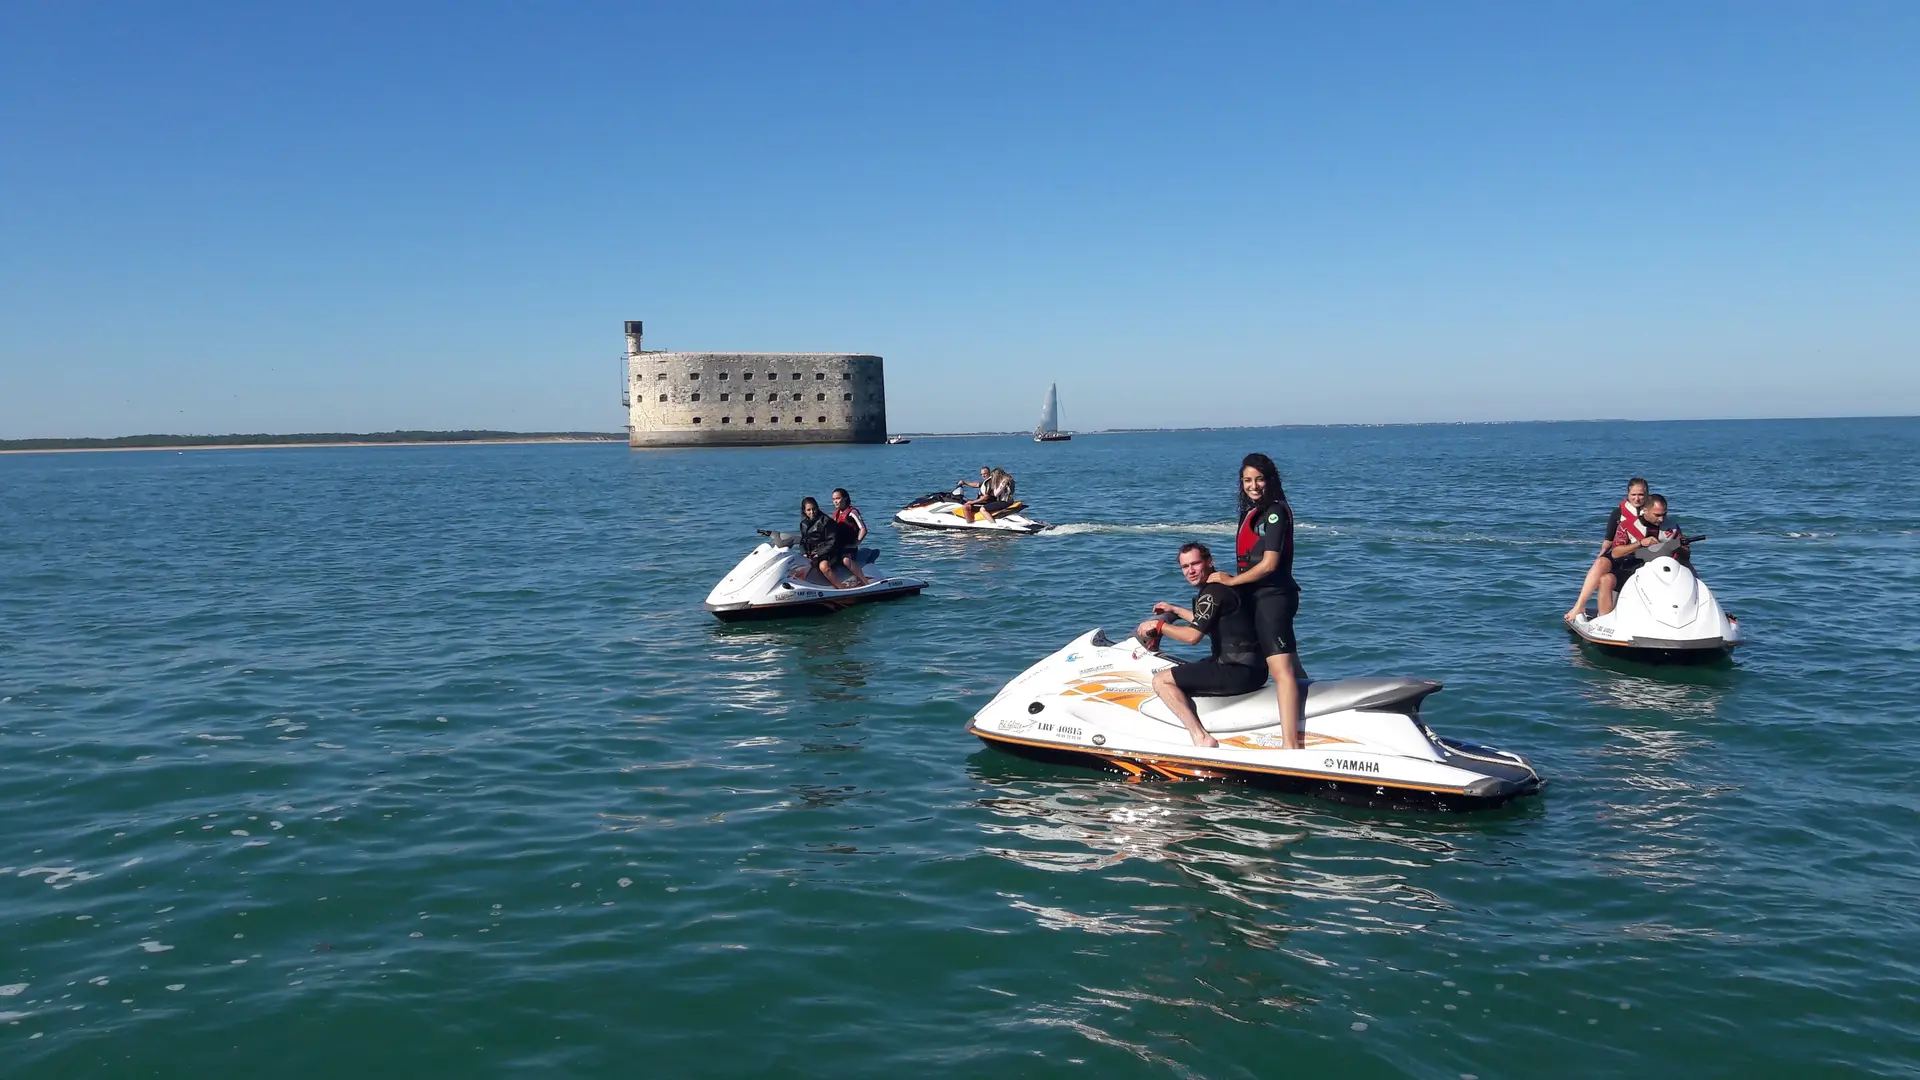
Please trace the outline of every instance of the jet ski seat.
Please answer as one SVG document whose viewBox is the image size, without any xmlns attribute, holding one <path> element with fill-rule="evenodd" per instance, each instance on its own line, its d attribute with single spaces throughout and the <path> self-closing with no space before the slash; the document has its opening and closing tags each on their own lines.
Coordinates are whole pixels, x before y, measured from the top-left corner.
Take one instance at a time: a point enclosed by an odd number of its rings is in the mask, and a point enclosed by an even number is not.
<svg viewBox="0 0 1920 1080">
<path fill-rule="evenodd" d="M 997 515 L 1001 515 L 1018 512 L 1024 508 L 1024 503 L 1019 501 L 1014 501 L 1007 506 L 993 512 Z M 955 506 L 951 512 L 957 516 L 964 516 L 965 512 L 963 506 Z"/>
<path fill-rule="evenodd" d="M 1304 707 L 1304 717 L 1308 718 L 1350 709 L 1367 709 L 1379 711 L 1414 711 L 1424 698 L 1442 689 L 1443 684 L 1436 681 L 1406 677 L 1364 677 L 1312 682 L 1308 684 Z"/>
</svg>

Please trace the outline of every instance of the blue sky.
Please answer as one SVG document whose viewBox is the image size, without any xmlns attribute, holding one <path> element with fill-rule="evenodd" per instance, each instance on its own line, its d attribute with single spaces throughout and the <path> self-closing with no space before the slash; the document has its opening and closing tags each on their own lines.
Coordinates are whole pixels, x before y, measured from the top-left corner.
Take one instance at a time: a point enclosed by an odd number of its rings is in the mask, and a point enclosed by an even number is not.
<svg viewBox="0 0 1920 1080">
<path fill-rule="evenodd" d="M 1059 381 L 1066 427 L 1920 413 L 1920 4 L 992 4 L 13 4 L 0 7 L 0 436 L 471 427 L 617 430 L 622 319 L 645 319 L 652 348 L 882 353 L 895 431 L 1031 427 L 1048 381 Z"/>
</svg>

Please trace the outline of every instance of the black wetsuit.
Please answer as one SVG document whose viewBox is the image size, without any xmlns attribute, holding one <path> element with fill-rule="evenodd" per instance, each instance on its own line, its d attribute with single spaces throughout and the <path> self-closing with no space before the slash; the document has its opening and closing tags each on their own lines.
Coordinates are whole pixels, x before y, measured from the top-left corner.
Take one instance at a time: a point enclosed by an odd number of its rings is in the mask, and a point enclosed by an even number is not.
<svg viewBox="0 0 1920 1080">
<path fill-rule="evenodd" d="M 1293 575 L 1294 519 L 1289 503 L 1282 499 L 1251 508 L 1243 518 L 1237 537 L 1237 573 L 1245 573 L 1260 562 L 1267 552 L 1276 552 L 1279 560 L 1275 570 L 1264 578 L 1240 587 L 1243 599 L 1252 610 L 1262 657 L 1297 653 L 1294 623 L 1298 608 L 1300 589 Z"/>
<path fill-rule="evenodd" d="M 1256 637 L 1253 611 L 1236 590 L 1223 584 L 1213 583 L 1203 587 L 1192 602 L 1193 627 L 1211 639 L 1211 654 L 1207 659 L 1177 665 L 1170 670 L 1173 683 L 1190 696 L 1236 696 L 1257 690 L 1266 682 L 1268 675 L 1260 645 Z"/>
<path fill-rule="evenodd" d="M 799 534 L 801 550 L 810 561 L 816 564 L 822 560 L 837 562 L 841 554 L 842 534 L 838 524 L 825 513 L 818 513 L 808 520 L 803 513 Z"/>
</svg>

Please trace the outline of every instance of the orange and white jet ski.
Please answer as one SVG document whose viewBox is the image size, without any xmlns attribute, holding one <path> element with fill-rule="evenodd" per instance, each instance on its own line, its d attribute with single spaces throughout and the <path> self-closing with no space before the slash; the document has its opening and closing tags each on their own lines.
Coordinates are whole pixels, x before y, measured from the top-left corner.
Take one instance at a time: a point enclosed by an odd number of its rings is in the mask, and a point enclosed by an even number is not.
<svg viewBox="0 0 1920 1080">
<path fill-rule="evenodd" d="M 899 524 L 936 529 L 955 529 L 1004 534 L 1033 534 L 1051 528 L 1049 524 L 1031 519 L 1024 514 L 1025 503 L 1016 501 L 990 518 L 978 514 L 969 522 L 965 516 L 962 504 L 968 499 L 963 486 L 956 486 L 952 491 L 931 493 L 913 501 L 896 513 L 894 520 Z"/>
<path fill-rule="evenodd" d="M 1215 749 L 1195 746 L 1180 721 L 1151 689 L 1152 674 L 1182 661 L 1148 649 L 1133 637 L 1116 643 L 1096 628 L 1018 675 L 972 718 L 967 730 L 995 748 L 1035 758 L 1108 768 L 1138 779 L 1210 779 L 1246 782 L 1371 807 L 1465 810 L 1492 807 L 1541 791 L 1545 782 L 1530 763 L 1518 754 L 1436 735 L 1419 716 L 1422 700 L 1443 688 L 1439 682 L 1412 678 L 1359 678 L 1310 682 L 1306 692 L 1304 749 L 1282 750 L 1276 695 L 1271 685 L 1239 697 L 1195 698 L 1200 721 L 1221 744 Z"/>
</svg>

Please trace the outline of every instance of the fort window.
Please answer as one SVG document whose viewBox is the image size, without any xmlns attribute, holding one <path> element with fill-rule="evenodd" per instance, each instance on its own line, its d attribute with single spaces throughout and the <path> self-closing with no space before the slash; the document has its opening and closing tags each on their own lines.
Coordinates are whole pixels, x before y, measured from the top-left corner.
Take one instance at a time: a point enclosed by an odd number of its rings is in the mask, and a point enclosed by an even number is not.
<svg viewBox="0 0 1920 1080">
<path fill-rule="evenodd" d="M 801 416 L 794 416 L 794 423 L 803 423 L 805 419 Z"/>
<path fill-rule="evenodd" d="M 689 372 L 689 380 L 698 380 L 700 376 L 699 372 Z"/>
<path fill-rule="evenodd" d="M 702 398 L 698 392 L 693 392 L 691 396 L 690 400 L 697 402 Z"/>
<path fill-rule="evenodd" d="M 777 416 L 769 416 L 769 423 L 778 423 L 780 418 L 776 415 Z"/>
<path fill-rule="evenodd" d="M 840 375 L 843 381 L 851 379 L 851 372 L 844 372 Z"/>
<path fill-rule="evenodd" d="M 849 402 L 853 400 L 853 395 L 849 392 L 843 394 L 843 401 L 847 401 Z"/>
<path fill-rule="evenodd" d="M 667 378 L 667 372 L 660 372 L 656 374 L 656 380 L 663 380 Z"/>
<path fill-rule="evenodd" d="M 696 416 L 691 419 L 694 424 L 700 424 L 702 421 L 702 417 Z"/>
<path fill-rule="evenodd" d="M 816 372 L 816 381 L 820 381 L 824 380 L 825 376 L 824 372 Z"/>
<path fill-rule="evenodd" d="M 817 417 L 817 422 L 822 423 L 826 423 L 826 417 L 824 416 Z"/>
<path fill-rule="evenodd" d="M 801 373 L 797 372 L 792 373 L 792 379 L 796 381 L 800 380 L 801 376 Z"/>
<path fill-rule="evenodd" d="M 724 392 L 719 395 L 719 399 L 722 401 L 726 401 L 729 400 L 730 395 Z"/>
<path fill-rule="evenodd" d="M 721 381 L 727 381 L 729 378 L 729 374 L 725 372 L 720 372 L 717 377 Z M 723 417 L 723 422 L 726 420 Z"/>
<path fill-rule="evenodd" d="M 660 394 L 659 397 L 659 401 L 663 403 L 668 400 L 668 394 Z"/>
<path fill-rule="evenodd" d="M 730 416 L 723 416 L 720 422 L 723 424 L 730 424 L 731 420 Z"/>
<path fill-rule="evenodd" d="M 816 401 L 823 401 L 827 398 L 824 393 L 816 394 Z"/>
<path fill-rule="evenodd" d="M 746 423 L 751 424 L 755 423 L 755 418 L 749 415 L 746 419 Z"/>
<path fill-rule="evenodd" d="M 753 373 L 749 372 L 743 374 L 743 379 L 750 382 L 753 378 Z"/>
<path fill-rule="evenodd" d="M 773 372 L 769 372 L 766 376 L 768 380 L 777 380 L 777 373 Z"/>
<path fill-rule="evenodd" d="M 754 400 L 754 392 L 747 392 L 744 394 L 744 398 L 746 401 L 750 401 Z"/>
</svg>

